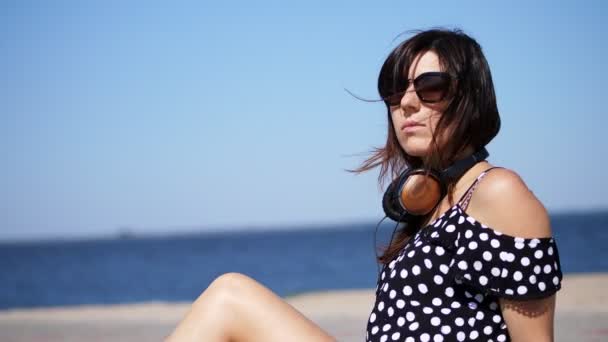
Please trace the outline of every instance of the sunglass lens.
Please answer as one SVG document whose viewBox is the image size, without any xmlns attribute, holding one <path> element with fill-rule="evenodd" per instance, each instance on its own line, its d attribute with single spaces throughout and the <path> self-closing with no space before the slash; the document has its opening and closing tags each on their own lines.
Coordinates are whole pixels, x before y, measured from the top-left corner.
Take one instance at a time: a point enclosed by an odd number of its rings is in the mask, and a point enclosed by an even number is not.
<svg viewBox="0 0 608 342">
<path fill-rule="evenodd" d="M 434 102 L 439 102 L 445 98 L 449 90 L 450 84 L 450 80 L 448 75 L 444 74 L 424 74 L 415 79 L 415 88 L 418 95 L 422 101 L 433 103 Z"/>
</svg>

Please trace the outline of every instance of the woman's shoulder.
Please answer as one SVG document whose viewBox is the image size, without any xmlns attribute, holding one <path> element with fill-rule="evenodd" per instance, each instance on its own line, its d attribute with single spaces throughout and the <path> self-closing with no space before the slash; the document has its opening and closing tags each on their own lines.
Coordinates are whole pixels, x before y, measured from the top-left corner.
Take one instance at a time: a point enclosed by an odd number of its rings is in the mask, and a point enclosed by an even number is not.
<svg viewBox="0 0 608 342">
<path fill-rule="evenodd" d="M 470 215 L 475 217 L 484 224 L 508 235 L 528 238 L 551 237 L 550 220 L 546 208 L 528 187 L 520 175 L 511 169 L 500 167 L 488 171 L 478 183 L 469 204 L 467 211 Z"/>
</svg>

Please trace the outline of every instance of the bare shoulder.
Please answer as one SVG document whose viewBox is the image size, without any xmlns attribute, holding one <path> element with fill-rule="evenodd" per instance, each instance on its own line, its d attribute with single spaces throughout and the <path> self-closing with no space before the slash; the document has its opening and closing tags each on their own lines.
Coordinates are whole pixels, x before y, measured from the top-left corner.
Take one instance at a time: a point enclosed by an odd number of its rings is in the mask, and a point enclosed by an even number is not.
<svg viewBox="0 0 608 342">
<path fill-rule="evenodd" d="M 473 194 L 468 211 L 473 216 L 486 225 L 505 234 L 527 238 L 551 236 L 550 220 L 546 208 L 529 189 L 521 177 L 514 171 L 504 168 L 498 168 L 490 171 L 482 178 Z"/>
</svg>

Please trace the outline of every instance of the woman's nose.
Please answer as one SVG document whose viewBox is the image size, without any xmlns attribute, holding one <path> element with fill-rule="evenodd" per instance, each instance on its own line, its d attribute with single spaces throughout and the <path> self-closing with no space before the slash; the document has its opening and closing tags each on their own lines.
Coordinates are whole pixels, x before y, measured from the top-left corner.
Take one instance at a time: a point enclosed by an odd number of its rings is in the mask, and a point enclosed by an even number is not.
<svg viewBox="0 0 608 342">
<path fill-rule="evenodd" d="M 411 84 L 404 93 L 403 97 L 401 98 L 400 105 L 405 114 L 406 114 L 418 111 L 420 105 L 420 101 L 412 85 Z"/>
</svg>

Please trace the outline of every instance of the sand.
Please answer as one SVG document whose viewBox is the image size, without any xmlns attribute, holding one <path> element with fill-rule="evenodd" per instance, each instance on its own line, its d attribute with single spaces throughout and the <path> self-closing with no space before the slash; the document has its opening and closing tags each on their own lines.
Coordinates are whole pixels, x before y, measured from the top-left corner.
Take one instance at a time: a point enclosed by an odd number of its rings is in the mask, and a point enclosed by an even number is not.
<svg viewBox="0 0 608 342">
<path fill-rule="evenodd" d="M 160 341 L 170 333 L 190 307 L 190 303 L 175 303 L 149 302 L 140 304 L 93 306 L 83 306 L 0 311 L 0 342 L 25 341 Z M 608 341 L 608 273 L 597 273 L 593 274 L 565 274 L 561 289 L 558 293 L 555 324 L 556 341 Z M 308 293 L 287 298 L 287 301 L 339 340 L 347 342 L 364 342 L 366 320 L 373 304 L 373 290 L 368 289 L 360 290 L 345 290 Z"/>
</svg>

